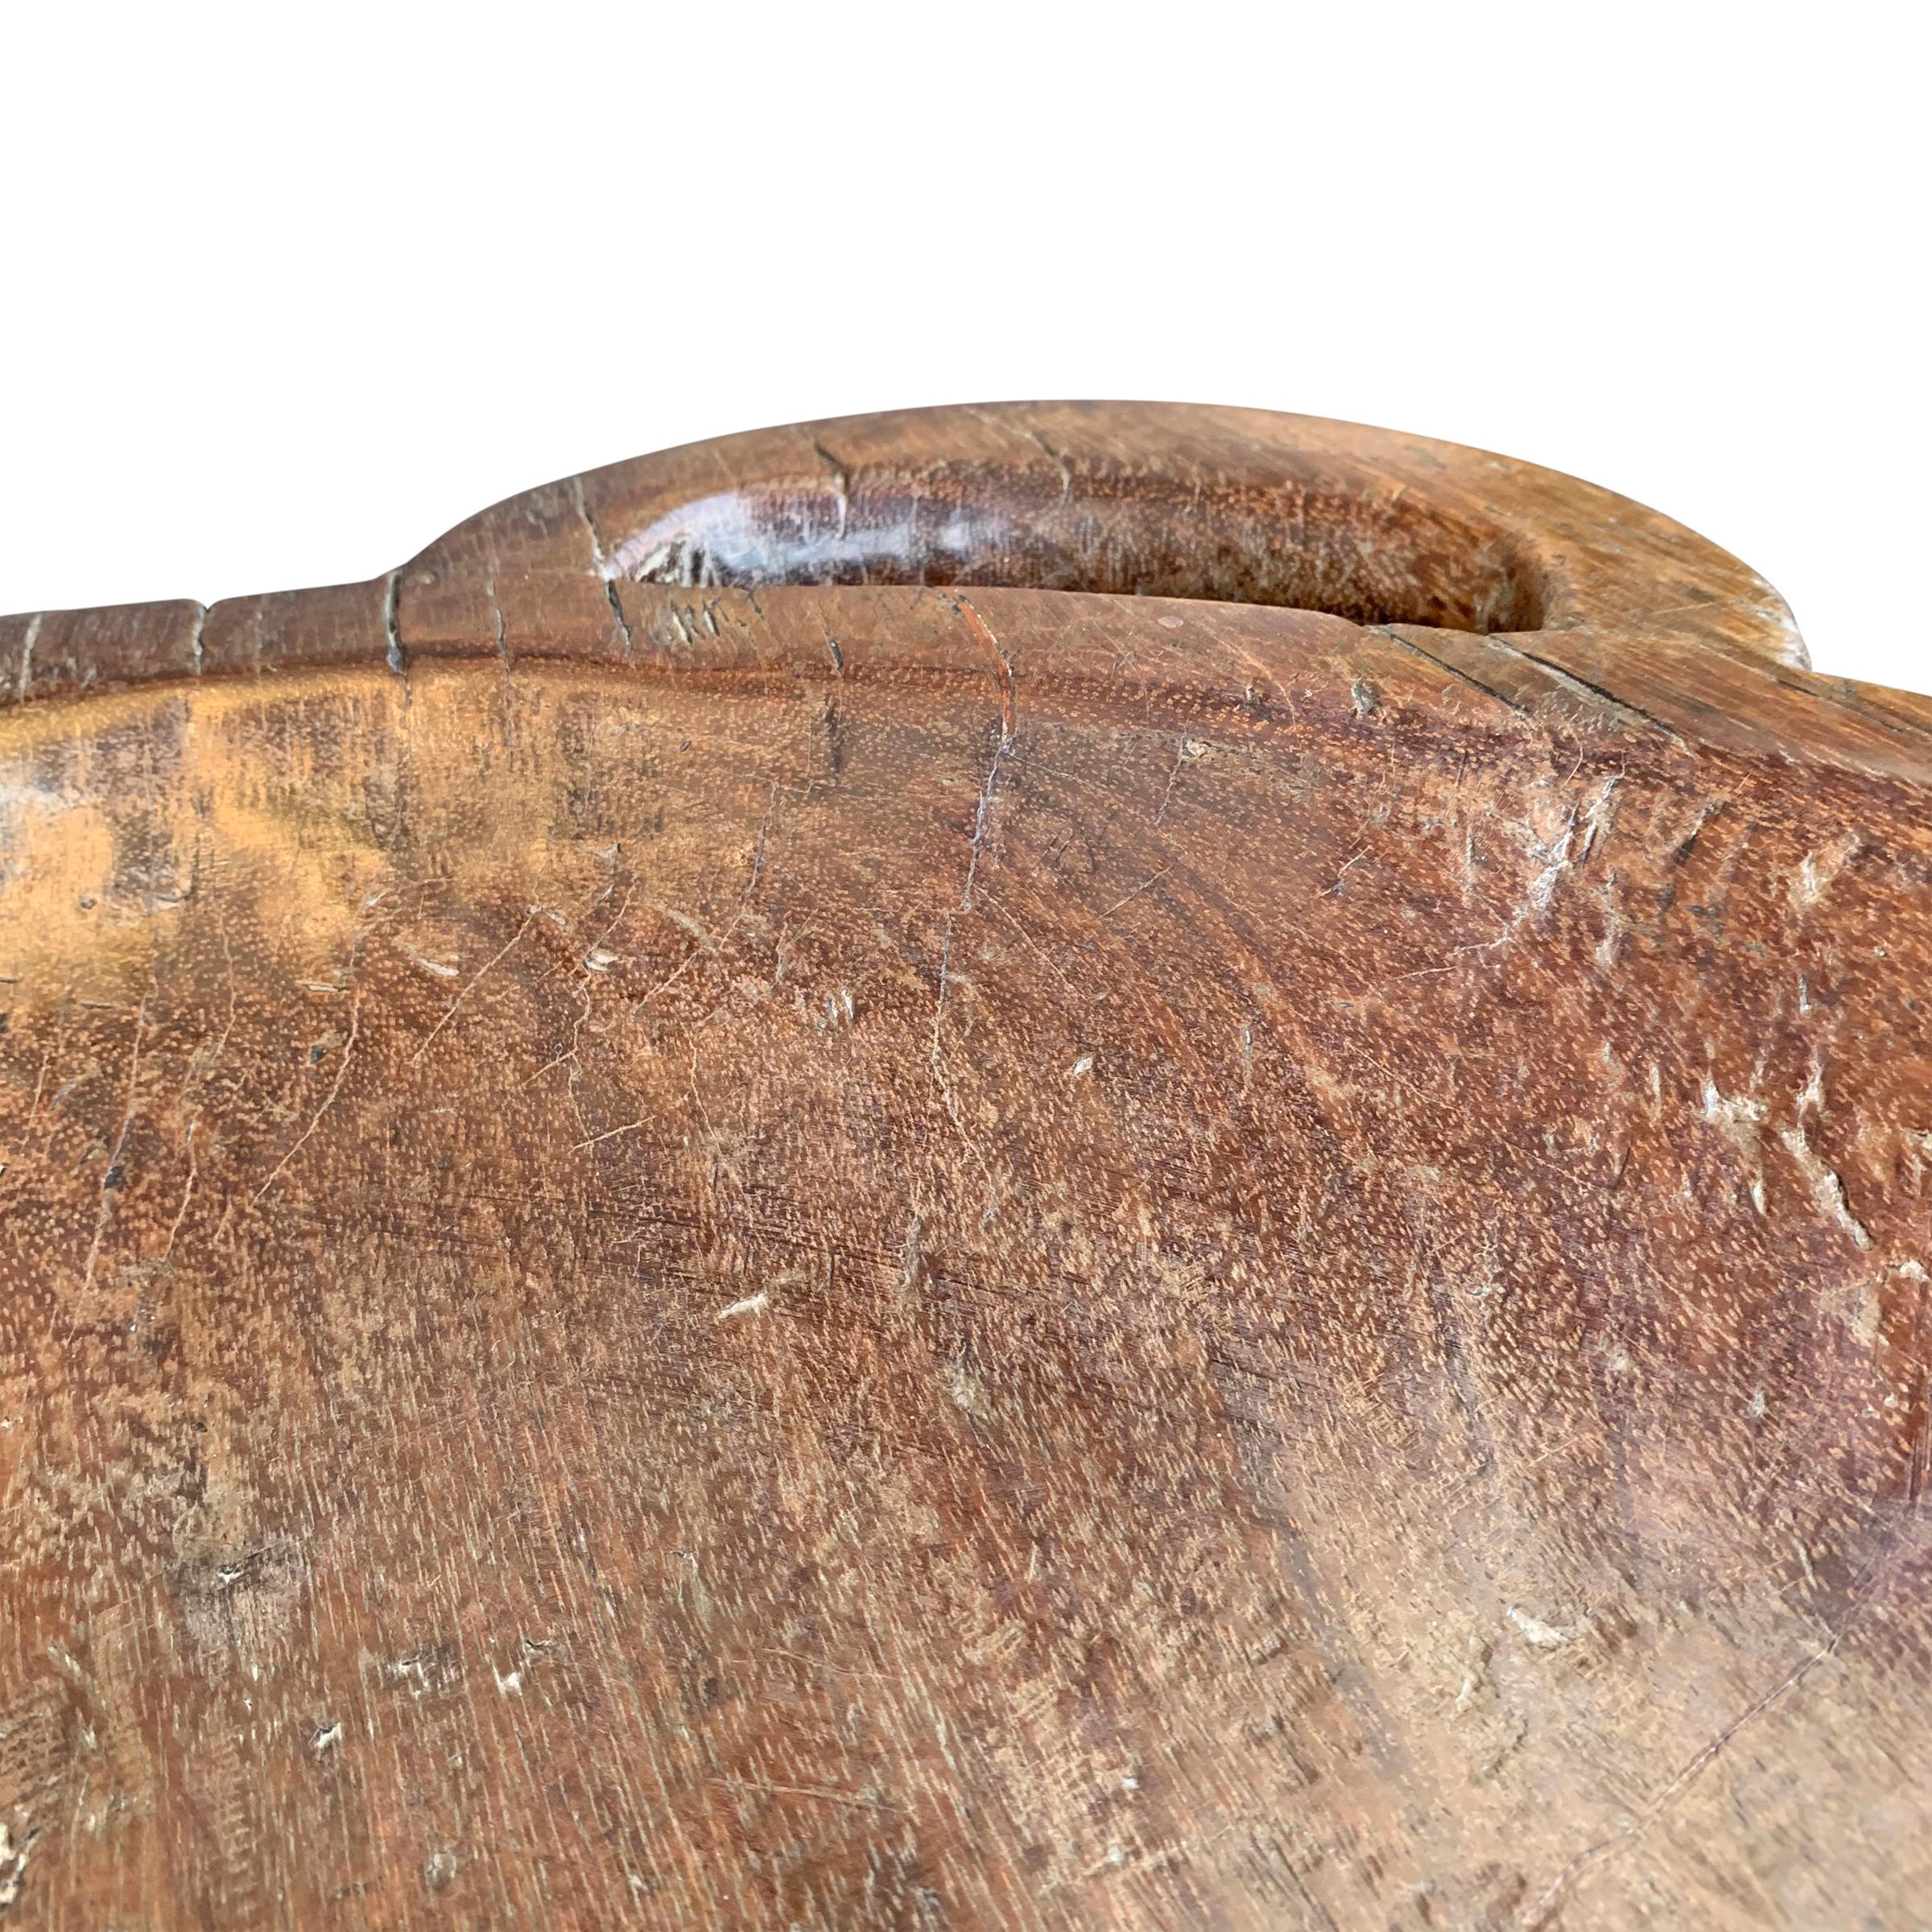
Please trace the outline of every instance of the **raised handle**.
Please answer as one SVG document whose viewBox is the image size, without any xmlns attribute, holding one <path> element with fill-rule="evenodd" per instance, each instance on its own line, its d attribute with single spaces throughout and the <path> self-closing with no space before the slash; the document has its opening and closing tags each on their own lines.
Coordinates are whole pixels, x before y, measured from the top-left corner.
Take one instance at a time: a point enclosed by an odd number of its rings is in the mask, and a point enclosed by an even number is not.
<svg viewBox="0 0 1932 1932">
<path fill-rule="evenodd" d="M 1805 662 L 1790 613 L 1758 573 L 1681 525 L 1614 493 L 1536 465 L 1394 432 L 1274 412 L 1172 405 L 1100 402 L 1015 404 L 895 412 L 728 437 L 587 474 L 577 488 L 608 574 L 653 581 L 752 587 L 848 582 L 993 584 L 1300 606 L 1364 622 L 1429 625 L 1482 632 L 1708 627 L 1728 646 L 1783 663 Z"/>
<path fill-rule="evenodd" d="M 1146 403 L 1059 402 L 936 408 L 838 419 L 731 436 L 640 458 L 530 490 L 469 518 L 400 568 L 371 583 L 231 600 L 206 610 L 188 602 L 0 620 L 0 700 L 105 680 L 386 658 L 399 668 L 409 653 L 518 649 L 604 653 L 625 633 L 617 581 L 752 589 L 844 584 L 997 586 L 1302 607 L 1365 624 L 1402 624 L 1480 633 L 1664 636 L 1761 664 L 1804 666 L 1804 648 L 1787 608 L 1757 572 L 1682 525 L 1610 492 L 1533 464 L 1392 431 L 1259 411 Z"/>
</svg>

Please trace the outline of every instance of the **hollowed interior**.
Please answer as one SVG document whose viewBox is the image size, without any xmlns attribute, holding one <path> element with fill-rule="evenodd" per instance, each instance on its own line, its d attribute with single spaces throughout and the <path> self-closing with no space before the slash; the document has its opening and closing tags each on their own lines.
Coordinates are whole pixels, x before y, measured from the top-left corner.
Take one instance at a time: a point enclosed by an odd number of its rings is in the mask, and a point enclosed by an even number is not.
<svg viewBox="0 0 1932 1932">
<path fill-rule="evenodd" d="M 1406 623 L 1484 632 L 1534 630 L 1542 623 L 1542 582 L 1505 530 L 1481 526 L 1399 490 L 1287 483 L 1264 488 L 1141 473 L 1049 477 L 1028 470 L 1001 473 L 971 469 L 821 475 L 749 485 L 680 505 L 631 539 L 610 559 L 611 574 L 687 587 L 869 584 L 1000 586 L 1288 606 L 1327 612 L 1359 623 Z"/>
</svg>

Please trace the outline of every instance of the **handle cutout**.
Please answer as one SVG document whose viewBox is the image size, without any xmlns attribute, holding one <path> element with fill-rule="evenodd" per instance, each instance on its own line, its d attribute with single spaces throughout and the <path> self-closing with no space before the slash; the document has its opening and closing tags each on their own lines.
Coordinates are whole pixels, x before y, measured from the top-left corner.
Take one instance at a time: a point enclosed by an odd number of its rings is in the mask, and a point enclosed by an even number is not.
<svg viewBox="0 0 1932 1932">
<path fill-rule="evenodd" d="M 1289 481 L 1272 486 L 1136 469 L 1094 473 L 1064 466 L 1059 477 L 976 463 L 907 471 L 855 470 L 753 483 L 682 503 L 628 539 L 608 559 L 606 575 L 691 588 L 881 584 L 1020 588 L 1293 607 L 1326 612 L 1360 624 L 1402 623 L 1485 633 L 1540 629 L 1545 600 L 1541 574 L 1502 526 L 1480 525 L 1395 486 L 1348 489 Z"/>
</svg>

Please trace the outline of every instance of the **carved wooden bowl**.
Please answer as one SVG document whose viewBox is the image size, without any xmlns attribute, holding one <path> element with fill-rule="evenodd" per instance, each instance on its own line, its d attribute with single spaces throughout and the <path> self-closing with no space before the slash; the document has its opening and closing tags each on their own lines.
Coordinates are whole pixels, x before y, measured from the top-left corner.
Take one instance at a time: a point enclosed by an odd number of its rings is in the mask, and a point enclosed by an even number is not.
<svg viewBox="0 0 1932 1932">
<path fill-rule="evenodd" d="M 0 1905 L 31 1925 L 1906 1928 L 1932 1901 L 1928 1170 L 1932 1165 L 1932 702 L 1811 675 L 1783 605 L 1748 568 L 1651 511 L 1535 467 L 1404 436 L 1238 410 L 1046 404 L 872 417 L 725 439 L 551 485 L 481 514 L 374 584 L 0 621 Z"/>
</svg>

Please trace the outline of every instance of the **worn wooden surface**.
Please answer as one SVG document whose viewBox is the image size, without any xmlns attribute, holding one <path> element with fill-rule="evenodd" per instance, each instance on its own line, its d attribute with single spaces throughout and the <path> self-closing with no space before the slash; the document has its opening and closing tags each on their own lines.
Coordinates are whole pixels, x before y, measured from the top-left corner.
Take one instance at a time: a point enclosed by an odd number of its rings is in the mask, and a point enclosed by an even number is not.
<svg viewBox="0 0 1932 1932">
<path fill-rule="evenodd" d="M 1046 404 L 865 419 L 733 439 L 601 471 L 496 508 L 370 585 L 0 621 L 0 1912 L 23 1926 L 1923 1928 L 1932 1905 L 1928 1174 L 1932 1169 L 1932 704 L 1812 676 L 1778 600 L 1745 568 L 1652 513 L 1531 467 L 1398 436 L 1252 412 Z"/>
</svg>

